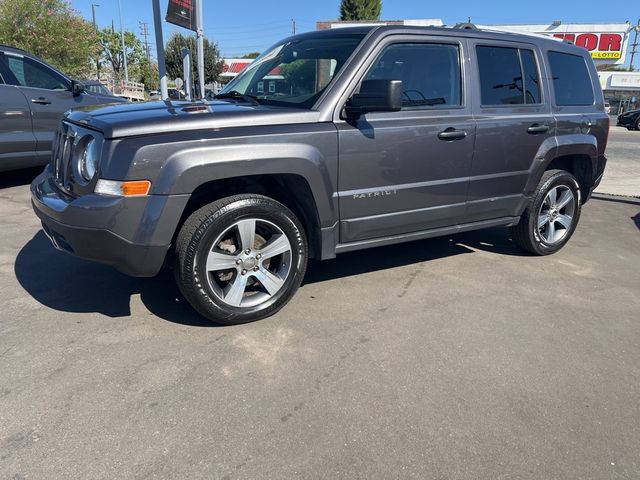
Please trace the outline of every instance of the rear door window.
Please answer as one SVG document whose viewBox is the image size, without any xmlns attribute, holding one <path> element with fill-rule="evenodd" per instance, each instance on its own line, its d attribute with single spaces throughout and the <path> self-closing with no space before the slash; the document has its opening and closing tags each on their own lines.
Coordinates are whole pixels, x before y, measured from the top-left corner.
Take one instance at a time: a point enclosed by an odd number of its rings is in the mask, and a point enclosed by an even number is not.
<svg viewBox="0 0 640 480">
<path fill-rule="evenodd" d="M 524 81 L 525 104 L 538 104 L 542 103 L 540 83 L 538 69 L 533 51 L 524 49 L 520 49 L 520 54 L 522 66 Z"/>
<path fill-rule="evenodd" d="M 481 92 L 481 104 L 487 106 L 541 104 L 542 100 L 539 75 L 535 55 L 532 50 L 497 46 L 476 46 Z"/>
<path fill-rule="evenodd" d="M 552 74 L 556 105 L 561 106 L 579 106 L 592 105 L 594 102 L 594 94 L 590 76 L 583 56 L 551 51 L 548 54 L 551 73 Z"/>
</svg>

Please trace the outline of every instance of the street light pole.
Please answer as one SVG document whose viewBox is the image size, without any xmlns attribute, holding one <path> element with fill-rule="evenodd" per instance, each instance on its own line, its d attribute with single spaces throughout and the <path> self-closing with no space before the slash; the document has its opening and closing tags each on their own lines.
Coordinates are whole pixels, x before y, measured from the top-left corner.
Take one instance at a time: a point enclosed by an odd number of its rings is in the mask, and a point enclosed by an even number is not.
<svg viewBox="0 0 640 480">
<path fill-rule="evenodd" d="M 91 3 L 92 9 L 92 16 L 94 32 L 97 36 L 97 28 L 96 17 L 95 8 L 101 6 L 98 4 Z M 100 58 L 99 54 L 96 58 L 96 69 L 97 79 L 100 80 Z"/>
<path fill-rule="evenodd" d="M 634 67 L 634 59 L 638 45 L 638 35 L 640 31 L 640 19 L 638 19 L 638 23 L 637 24 L 634 28 L 635 32 L 634 38 L 634 42 L 632 45 L 632 49 L 630 61 L 629 71 L 633 71 Z"/>
<path fill-rule="evenodd" d="M 121 0 L 118 0 L 119 15 L 120 25 L 120 30 L 122 47 L 123 65 L 124 65 L 125 79 L 127 82 L 129 79 L 128 74 L 128 70 L 126 54 L 125 41 L 122 18 L 122 11 Z"/>
<path fill-rule="evenodd" d="M 205 85 L 204 62 L 204 41 L 203 18 L 203 0 L 196 0 L 196 6 L 197 10 L 196 14 L 197 44 L 197 63 L 199 80 L 200 96 L 201 100 L 205 98 Z"/>
</svg>

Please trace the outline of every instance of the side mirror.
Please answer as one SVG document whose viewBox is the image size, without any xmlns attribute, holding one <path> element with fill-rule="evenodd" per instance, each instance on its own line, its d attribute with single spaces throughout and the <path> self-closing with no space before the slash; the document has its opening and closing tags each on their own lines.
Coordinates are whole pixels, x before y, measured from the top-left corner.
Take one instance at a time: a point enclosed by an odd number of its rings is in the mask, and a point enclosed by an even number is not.
<svg viewBox="0 0 640 480">
<path fill-rule="evenodd" d="M 76 80 L 72 80 L 71 83 L 71 91 L 73 95 L 74 96 L 78 96 L 85 92 L 85 88 L 84 84 Z"/>
<path fill-rule="evenodd" d="M 347 104 L 345 108 L 347 116 L 351 117 L 360 115 L 369 112 L 389 112 L 400 111 L 402 107 L 403 84 L 401 80 L 367 80 L 363 81 L 360 88 L 360 92 L 353 95 Z"/>
</svg>

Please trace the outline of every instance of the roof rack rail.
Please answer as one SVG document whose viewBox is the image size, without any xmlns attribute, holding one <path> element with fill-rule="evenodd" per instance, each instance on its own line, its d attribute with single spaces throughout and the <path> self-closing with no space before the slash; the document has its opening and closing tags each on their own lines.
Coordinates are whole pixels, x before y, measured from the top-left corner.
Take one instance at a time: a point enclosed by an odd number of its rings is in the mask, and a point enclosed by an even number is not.
<svg viewBox="0 0 640 480">
<path fill-rule="evenodd" d="M 471 30 L 478 30 L 478 29 L 475 24 L 467 22 L 462 22 L 464 23 L 458 23 L 454 25 L 454 28 L 458 29 Z"/>
</svg>

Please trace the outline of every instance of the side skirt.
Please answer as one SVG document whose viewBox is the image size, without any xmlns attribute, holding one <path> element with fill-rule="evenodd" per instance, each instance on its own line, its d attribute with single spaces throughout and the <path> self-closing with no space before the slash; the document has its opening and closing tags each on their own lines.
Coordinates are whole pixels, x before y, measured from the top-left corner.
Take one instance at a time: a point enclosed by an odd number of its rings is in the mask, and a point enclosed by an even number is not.
<svg viewBox="0 0 640 480">
<path fill-rule="evenodd" d="M 338 244 L 335 248 L 337 254 L 369 248 L 390 245 L 435 237 L 450 235 L 458 233 L 495 227 L 507 227 L 516 225 L 519 221 L 520 217 L 504 217 L 495 219 L 463 224 L 421 231 L 398 235 L 347 243 Z"/>
</svg>

